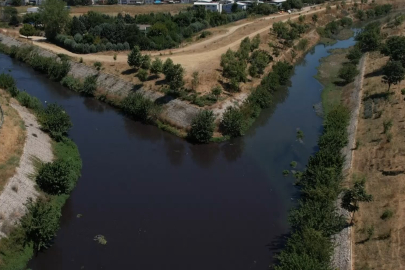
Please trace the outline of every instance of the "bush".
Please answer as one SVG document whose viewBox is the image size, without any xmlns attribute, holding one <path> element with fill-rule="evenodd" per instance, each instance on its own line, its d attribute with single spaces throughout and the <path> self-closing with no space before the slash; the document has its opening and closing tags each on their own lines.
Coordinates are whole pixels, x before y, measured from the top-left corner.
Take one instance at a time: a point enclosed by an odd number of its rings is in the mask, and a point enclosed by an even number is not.
<svg viewBox="0 0 405 270">
<path fill-rule="evenodd" d="M 3 73 L 1 73 L 0 76 L 0 88 L 5 89 L 15 86 L 15 82 L 13 77 L 11 75 Z"/>
<path fill-rule="evenodd" d="M 386 220 L 390 219 L 393 215 L 394 214 L 392 210 L 388 209 L 386 210 L 385 210 L 381 216 L 381 219 Z"/>
<path fill-rule="evenodd" d="M 163 65 L 163 70 L 162 68 L 163 74 L 167 76 L 167 75 L 169 71 L 170 70 L 171 70 L 174 65 L 173 61 L 169 58 L 167 58 Z"/>
<path fill-rule="evenodd" d="M 49 163 L 44 164 L 39 170 L 38 174 L 36 178 L 36 182 L 40 189 L 49 194 L 54 195 L 69 194 L 75 185 L 77 180 L 76 175 L 72 173 L 72 169 L 69 163 L 65 161 L 61 160 L 56 160 L 55 162 Z"/>
<path fill-rule="evenodd" d="M 153 115 L 155 108 L 154 109 L 155 106 L 152 101 L 147 98 L 146 98 L 140 93 L 131 93 L 126 97 L 122 100 L 121 105 L 122 110 L 131 116 L 142 121 L 149 121 Z"/>
<path fill-rule="evenodd" d="M 138 68 L 141 66 L 142 62 L 142 56 L 140 50 L 141 49 L 137 46 L 136 45 L 128 55 L 128 59 L 127 61 L 129 66 L 136 68 Z M 108 45 L 107 48 L 108 50 Z"/>
<path fill-rule="evenodd" d="M 90 75 L 86 77 L 83 84 L 82 91 L 80 91 L 86 95 L 93 96 L 94 96 L 94 92 L 96 91 L 97 87 L 97 80 L 98 76 L 97 75 L 95 76 Z"/>
<path fill-rule="evenodd" d="M 69 115 L 64 111 L 62 107 L 56 104 L 49 104 L 39 116 L 39 121 L 42 127 L 45 131 L 49 132 L 51 136 L 57 140 L 61 140 L 62 136 L 67 135 L 67 133 L 72 126 Z"/>
<path fill-rule="evenodd" d="M 68 75 L 69 76 L 65 76 L 61 81 L 61 84 L 65 87 L 76 92 L 81 92 L 83 88 L 83 86 L 81 82 L 77 79 L 72 76 Z"/>
<path fill-rule="evenodd" d="M 30 199 L 27 204 L 27 208 L 28 212 L 21 220 L 21 226 L 25 234 L 25 239 L 27 244 L 32 244 L 35 251 L 39 251 L 48 248 L 52 239 L 53 239 L 59 226 L 59 219 L 61 215 L 59 208 L 48 202 L 43 199 L 39 198 L 35 203 Z"/>
<path fill-rule="evenodd" d="M 184 73 L 184 69 L 183 68 L 180 64 L 175 64 L 177 65 L 174 65 L 166 71 L 166 80 L 169 84 L 170 88 L 173 90 L 177 90 L 182 87 L 183 87 L 184 83 L 183 77 Z"/>
<path fill-rule="evenodd" d="M 148 77 L 148 71 L 144 69 L 140 68 L 142 69 L 139 69 L 137 76 L 142 82 L 146 81 Z"/>
<path fill-rule="evenodd" d="M 248 100 L 251 103 L 253 103 L 257 105 L 262 109 L 270 107 L 270 106 L 272 103 L 272 96 L 269 91 L 267 91 L 264 87 L 260 86 L 259 86 L 249 95 Z"/>
<path fill-rule="evenodd" d="M 69 72 L 71 67 L 69 62 L 67 61 L 58 61 L 55 59 L 53 59 L 50 63 L 50 65 L 47 72 L 50 79 L 57 81 L 61 81 Z"/>
<path fill-rule="evenodd" d="M 280 61 L 273 65 L 273 72 L 278 75 L 279 83 L 282 85 L 286 85 L 291 76 L 294 69 L 294 67 L 290 64 L 288 62 L 284 61 L 282 62 Z"/>
<path fill-rule="evenodd" d="M 196 115 L 192 121 L 191 127 L 188 133 L 188 138 L 192 141 L 198 143 L 207 143 L 211 140 L 214 130 L 215 126 L 214 124 L 215 118 L 213 112 L 209 110 L 202 110 Z"/>
<path fill-rule="evenodd" d="M 359 73 L 356 66 L 352 64 L 348 64 L 344 65 L 339 69 L 338 76 L 347 84 L 354 81 L 355 78 Z"/>
<path fill-rule="evenodd" d="M 10 93 L 12 97 L 17 97 L 19 93 L 19 91 L 17 87 L 15 86 L 10 86 L 12 87 L 7 88 L 7 92 L 9 92 Z"/>
<path fill-rule="evenodd" d="M 151 57 L 148 55 L 142 55 L 141 60 L 141 68 L 144 69 L 148 70 L 150 68 L 151 64 Z"/>
<path fill-rule="evenodd" d="M 42 109 L 42 104 L 38 98 L 30 96 L 27 92 L 23 91 L 25 92 L 18 92 L 16 98 L 22 106 L 24 106 L 37 112 L 40 112 Z"/>
<path fill-rule="evenodd" d="M 163 69 L 163 63 L 161 59 L 159 58 L 154 58 L 156 59 L 152 62 L 150 70 L 152 74 L 158 75 L 158 74 L 162 73 Z"/>
<path fill-rule="evenodd" d="M 102 65 L 102 63 L 97 61 L 98 62 L 96 62 L 93 64 L 96 69 L 99 70 L 101 69 Z"/>
<path fill-rule="evenodd" d="M 244 117 L 240 109 L 233 107 L 228 107 L 225 112 L 221 121 L 221 127 L 223 134 L 228 135 L 232 137 L 238 137 L 243 135 L 245 128 L 245 124 Z"/>
</svg>

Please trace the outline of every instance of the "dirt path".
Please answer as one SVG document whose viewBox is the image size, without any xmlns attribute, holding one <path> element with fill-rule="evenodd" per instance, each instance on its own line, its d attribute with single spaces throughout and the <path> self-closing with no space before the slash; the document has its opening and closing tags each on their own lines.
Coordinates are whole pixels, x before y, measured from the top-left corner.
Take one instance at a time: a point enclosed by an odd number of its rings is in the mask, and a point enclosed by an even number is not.
<svg viewBox="0 0 405 270">
<path fill-rule="evenodd" d="M 53 155 L 51 141 L 50 137 L 41 130 L 35 116 L 30 113 L 26 108 L 16 104 L 10 105 L 17 110 L 24 122 L 26 128 L 27 136 L 22 156 L 21 155 L 20 164 L 14 176 L 10 178 L 3 191 L 0 195 L 0 238 L 1 238 L 8 234 L 11 228 L 25 213 L 26 209 L 24 204 L 25 204 L 28 198 L 35 198 L 39 195 L 35 187 L 35 182 L 30 177 L 31 174 L 35 172 L 33 161 L 33 157 L 39 158 L 42 162 L 49 162 L 53 160 Z"/>
<path fill-rule="evenodd" d="M 273 22 L 280 21 L 287 21 L 289 18 L 293 20 L 298 18 L 299 14 L 294 15 L 290 15 L 273 15 L 257 19 L 253 21 L 230 27 L 225 33 L 214 36 L 211 38 L 182 48 L 157 52 L 148 52 L 152 55 L 158 56 L 162 54 L 161 58 L 164 60 L 167 58 L 171 58 L 174 62 L 180 64 L 189 72 L 197 69 L 201 70 L 201 67 L 213 67 L 212 63 L 219 63 L 221 55 L 229 48 L 233 49 L 237 48 L 242 40 L 247 36 L 251 37 L 269 30 L 272 26 Z M 117 60 L 113 60 L 113 52 L 96 54 L 78 54 L 72 53 L 62 48 L 52 44 L 44 42 L 44 40 L 40 38 L 33 38 L 33 44 L 56 53 L 63 53 L 72 57 L 81 58 L 85 61 L 98 61 L 106 63 L 126 63 L 128 52 L 122 52 L 117 54 Z M 238 30 L 242 29 L 253 24 L 270 20 L 274 20 L 268 24 L 262 24 L 259 29 L 247 35 L 238 36 Z M 301 14 L 310 15 L 314 13 L 318 13 L 327 10 L 323 8 L 311 11 L 309 6 L 299 13 Z M 236 40 L 232 39 L 236 36 Z"/>
</svg>

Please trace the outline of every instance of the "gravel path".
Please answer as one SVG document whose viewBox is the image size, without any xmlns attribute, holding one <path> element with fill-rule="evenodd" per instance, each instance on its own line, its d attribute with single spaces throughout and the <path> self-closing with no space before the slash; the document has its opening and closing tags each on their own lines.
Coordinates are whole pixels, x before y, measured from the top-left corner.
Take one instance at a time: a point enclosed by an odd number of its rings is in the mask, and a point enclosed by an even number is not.
<svg viewBox="0 0 405 270">
<path fill-rule="evenodd" d="M 348 128 L 349 140 L 348 145 L 341 150 L 345 156 L 345 161 L 343 167 L 343 173 L 345 177 L 349 177 L 353 158 L 353 149 L 355 148 L 356 132 L 360 110 L 361 100 L 363 88 L 362 89 L 365 68 L 367 55 L 364 55 L 360 61 L 359 66 L 359 70 L 360 72 L 355 81 L 355 91 L 353 91 L 351 98 L 354 105 L 351 116 Z M 333 236 L 334 246 L 335 244 L 332 262 L 333 267 L 340 270 L 352 270 L 352 248 L 351 233 L 352 227 L 347 227 L 337 234 Z M 338 212 L 349 219 L 350 217 L 350 213 L 340 207 L 341 198 L 339 198 L 337 202 Z"/>
<path fill-rule="evenodd" d="M 11 228 L 25 213 L 26 209 L 24 205 L 29 197 L 35 199 L 39 194 L 36 190 L 34 181 L 28 176 L 35 172 L 35 170 L 32 159 L 34 156 L 44 162 L 49 162 L 53 160 L 53 155 L 51 141 L 50 137 L 41 130 L 35 116 L 32 114 L 25 108 L 19 105 L 11 104 L 12 107 L 18 111 L 25 124 L 27 136 L 19 166 L 16 170 L 15 175 L 11 178 L 9 180 L 0 196 L 0 238 L 5 237 Z"/>
</svg>

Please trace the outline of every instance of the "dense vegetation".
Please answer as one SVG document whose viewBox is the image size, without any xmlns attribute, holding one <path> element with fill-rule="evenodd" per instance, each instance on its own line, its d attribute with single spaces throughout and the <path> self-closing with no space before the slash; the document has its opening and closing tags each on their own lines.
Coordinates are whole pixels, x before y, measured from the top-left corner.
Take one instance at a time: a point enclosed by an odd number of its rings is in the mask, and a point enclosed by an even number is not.
<svg viewBox="0 0 405 270">
<path fill-rule="evenodd" d="M 44 130 L 52 137 L 57 140 L 53 144 L 53 150 L 55 157 L 55 161 L 48 163 L 39 165 L 38 171 L 34 176 L 39 188 L 45 193 L 35 201 L 29 200 L 26 205 L 28 211 L 22 218 L 19 225 L 15 226 L 7 237 L 2 239 L 0 245 L 0 268 L 4 270 L 23 270 L 31 257 L 36 253 L 49 247 L 59 227 L 59 219 L 61 215 L 61 209 L 80 175 L 82 165 L 79 152 L 75 143 L 66 137 L 68 131 L 72 125 L 68 116 L 59 105 L 53 104 L 43 107 L 42 103 L 36 98 L 29 95 L 28 93 L 18 90 L 12 77 L 7 74 L 0 74 L 0 87 L 4 88 L 24 106 L 32 110 Z"/>
</svg>

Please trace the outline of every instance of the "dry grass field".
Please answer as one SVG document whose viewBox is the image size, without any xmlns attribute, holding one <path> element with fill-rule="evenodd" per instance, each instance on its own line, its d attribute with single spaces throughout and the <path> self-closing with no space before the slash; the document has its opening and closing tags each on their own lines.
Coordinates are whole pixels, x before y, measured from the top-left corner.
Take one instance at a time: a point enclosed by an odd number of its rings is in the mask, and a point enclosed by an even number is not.
<svg viewBox="0 0 405 270">
<path fill-rule="evenodd" d="M 16 167 L 18 166 L 23 149 L 26 135 L 25 132 L 25 127 L 23 122 L 17 111 L 10 106 L 8 94 L 3 90 L 0 89 L 0 104 L 4 112 L 4 123 L 0 129 L 0 192 L 4 186 L 7 182 L 10 177 L 14 175 Z"/>
<path fill-rule="evenodd" d="M 356 139 L 358 147 L 354 152 L 352 174 L 348 182 L 361 178 L 365 178 L 367 192 L 373 195 L 373 202 L 361 203 L 359 212 L 355 216 L 353 244 L 354 250 L 354 269 L 358 270 L 381 269 L 405 269 L 405 164 L 405 139 L 403 135 L 405 130 L 405 100 L 401 90 L 405 87 L 405 83 L 391 87 L 389 92 L 387 84 L 382 83 L 381 69 L 389 59 L 378 52 L 373 52 L 368 55 L 363 87 L 363 97 L 357 130 Z M 398 29 L 383 29 L 389 35 L 404 34 L 403 27 Z"/>
</svg>

